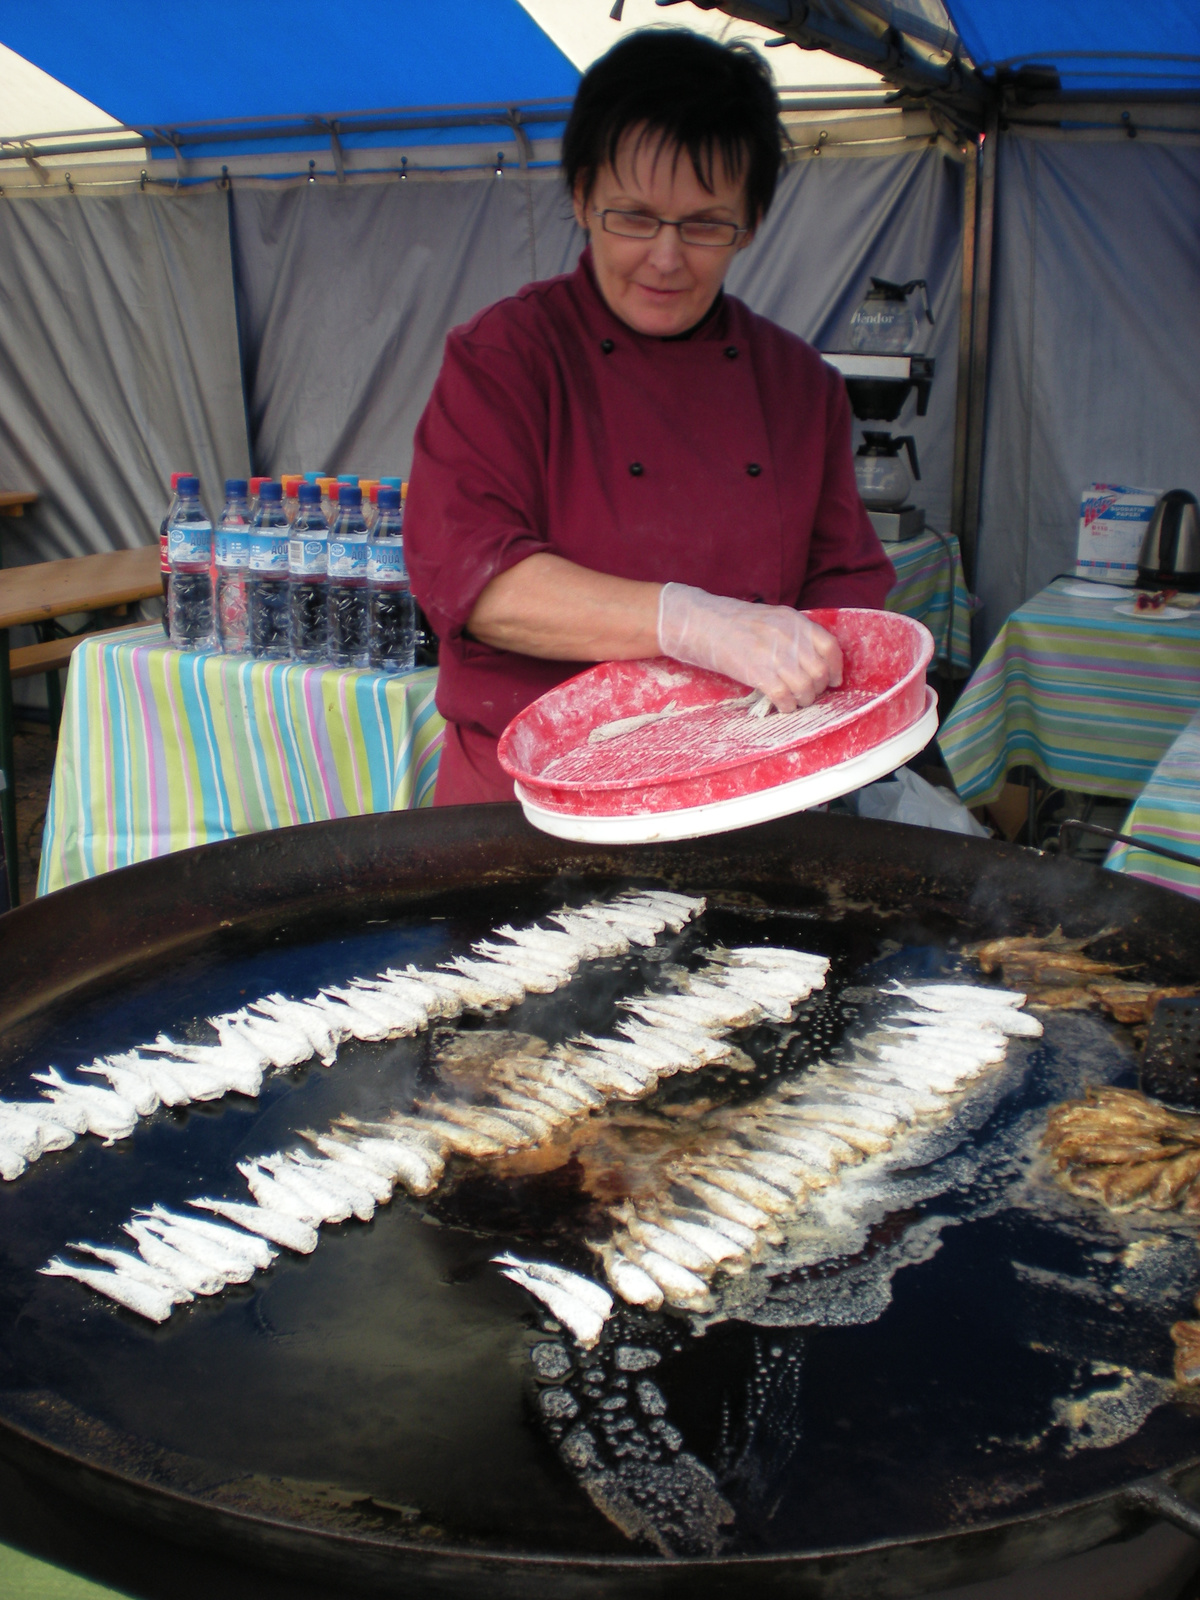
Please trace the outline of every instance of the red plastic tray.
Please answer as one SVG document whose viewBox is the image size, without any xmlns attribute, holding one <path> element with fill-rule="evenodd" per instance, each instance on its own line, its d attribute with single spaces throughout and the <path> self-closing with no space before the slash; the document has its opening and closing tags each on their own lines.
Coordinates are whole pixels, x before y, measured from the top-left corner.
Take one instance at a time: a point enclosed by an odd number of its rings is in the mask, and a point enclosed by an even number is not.
<svg viewBox="0 0 1200 1600">
<path fill-rule="evenodd" d="M 925 709 L 925 673 L 935 645 L 925 626 L 903 615 L 870 609 L 815 609 L 804 614 L 837 636 L 844 658 L 843 684 L 795 713 L 755 719 L 746 714 L 745 687 L 726 677 L 664 658 L 603 663 L 550 690 L 513 719 L 499 741 L 499 761 L 536 806 L 568 816 L 614 817 L 644 815 L 717 803 L 787 783 L 857 758 L 917 722 Z M 595 744 L 593 731 L 624 719 L 659 713 L 673 705 L 675 714 Z"/>
</svg>

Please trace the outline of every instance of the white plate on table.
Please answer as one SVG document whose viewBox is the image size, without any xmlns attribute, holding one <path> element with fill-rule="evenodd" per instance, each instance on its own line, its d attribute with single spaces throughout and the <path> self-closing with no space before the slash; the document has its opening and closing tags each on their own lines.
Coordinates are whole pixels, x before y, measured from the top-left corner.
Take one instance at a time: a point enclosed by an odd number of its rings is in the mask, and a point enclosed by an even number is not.
<svg viewBox="0 0 1200 1600">
<path fill-rule="evenodd" d="M 1140 620 L 1174 621 L 1188 618 L 1196 614 L 1195 608 L 1180 608 L 1169 604 L 1157 609 L 1137 609 L 1135 601 L 1125 601 L 1113 606 L 1114 614 L 1133 617 Z"/>
</svg>

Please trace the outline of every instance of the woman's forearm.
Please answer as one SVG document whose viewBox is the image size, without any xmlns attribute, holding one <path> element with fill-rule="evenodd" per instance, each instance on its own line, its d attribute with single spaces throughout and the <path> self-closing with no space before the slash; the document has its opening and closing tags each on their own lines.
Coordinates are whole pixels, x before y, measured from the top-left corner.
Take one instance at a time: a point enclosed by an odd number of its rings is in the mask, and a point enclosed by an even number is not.
<svg viewBox="0 0 1200 1600">
<path fill-rule="evenodd" d="M 547 552 L 531 555 L 490 582 L 482 592 L 467 622 L 467 633 L 492 647 L 544 659 L 590 661 L 644 658 L 658 654 L 657 621 L 661 585 L 620 578 L 596 572 Z"/>
</svg>

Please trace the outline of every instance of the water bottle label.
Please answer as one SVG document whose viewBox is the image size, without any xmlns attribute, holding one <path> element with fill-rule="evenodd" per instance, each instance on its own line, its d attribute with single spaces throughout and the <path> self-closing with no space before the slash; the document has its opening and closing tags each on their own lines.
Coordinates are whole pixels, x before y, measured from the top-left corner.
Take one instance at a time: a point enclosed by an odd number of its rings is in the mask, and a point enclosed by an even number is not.
<svg viewBox="0 0 1200 1600">
<path fill-rule="evenodd" d="M 288 539 L 285 531 L 282 536 L 265 532 L 251 533 L 249 540 L 249 569 L 256 572 L 286 573 L 288 569 Z"/>
<path fill-rule="evenodd" d="M 336 540 L 329 543 L 328 573 L 331 578 L 367 578 L 368 548 L 366 541 L 344 541 Z"/>
<path fill-rule="evenodd" d="M 293 537 L 289 543 L 289 571 L 294 575 L 323 575 L 327 572 L 328 552 L 327 540 L 319 539 L 306 539 Z"/>
<path fill-rule="evenodd" d="M 229 568 L 240 569 L 248 566 L 249 554 L 249 531 L 218 529 L 215 538 L 215 549 L 216 563 L 219 568 Z"/>
<path fill-rule="evenodd" d="M 368 563 L 367 568 L 369 581 L 393 584 L 407 583 L 408 579 L 402 544 L 398 542 L 368 543 Z"/>
<path fill-rule="evenodd" d="M 180 523 L 172 526 L 168 531 L 169 558 L 172 565 L 185 563 L 208 564 L 212 557 L 212 528 L 210 523 Z"/>
</svg>

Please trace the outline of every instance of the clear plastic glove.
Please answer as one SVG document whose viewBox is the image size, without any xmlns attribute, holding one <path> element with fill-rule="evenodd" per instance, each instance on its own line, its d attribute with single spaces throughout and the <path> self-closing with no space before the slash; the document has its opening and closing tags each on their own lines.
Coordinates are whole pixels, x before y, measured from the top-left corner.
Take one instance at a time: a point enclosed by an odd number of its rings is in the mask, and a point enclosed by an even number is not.
<svg viewBox="0 0 1200 1600">
<path fill-rule="evenodd" d="M 678 583 L 666 583 L 661 590 L 658 617 L 658 644 L 662 653 L 682 662 L 718 672 L 763 692 L 782 713 L 811 704 L 826 688 L 841 685 L 843 661 L 839 645 L 831 634 L 792 608 L 739 601 Z"/>
</svg>

